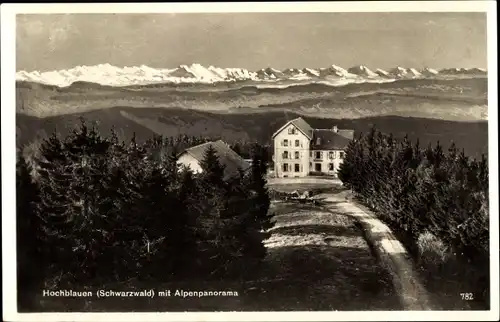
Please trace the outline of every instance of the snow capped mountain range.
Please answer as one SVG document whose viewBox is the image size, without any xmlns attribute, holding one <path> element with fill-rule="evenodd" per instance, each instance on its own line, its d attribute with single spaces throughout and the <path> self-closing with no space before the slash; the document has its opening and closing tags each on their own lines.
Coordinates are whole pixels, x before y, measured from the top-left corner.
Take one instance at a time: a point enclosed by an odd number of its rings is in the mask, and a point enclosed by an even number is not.
<svg viewBox="0 0 500 322">
<path fill-rule="evenodd" d="M 289 68 L 281 71 L 270 67 L 253 72 L 243 68 L 221 68 L 212 66 L 206 67 L 199 64 L 183 65 L 173 69 L 153 68 L 144 65 L 120 68 L 109 64 L 100 64 L 93 66 L 78 66 L 73 69 L 44 72 L 35 71 L 31 72 L 21 71 L 16 73 L 16 80 L 33 82 L 64 87 L 78 81 L 88 82 L 111 86 L 118 86 L 141 85 L 157 83 L 203 83 L 208 84 L 220 82 L 251 81 L 259 82 L 298 81 L 318 81 L 341 85 L 352 83 L 394 81 L 400 79 L 460 76 L 471 76 L 486 75 L 488 71 L 478 68 L 454 68 L 438 70 L 427 68 L 420 70 L 413 68 L 396 67 L 388 71 L 377 69 L 373 71 L 363 65 L 351 67 L 347 70 L 341 67 L 334 65 L 324 68 L 315 69 L 311 68 Z"/>
</svg>

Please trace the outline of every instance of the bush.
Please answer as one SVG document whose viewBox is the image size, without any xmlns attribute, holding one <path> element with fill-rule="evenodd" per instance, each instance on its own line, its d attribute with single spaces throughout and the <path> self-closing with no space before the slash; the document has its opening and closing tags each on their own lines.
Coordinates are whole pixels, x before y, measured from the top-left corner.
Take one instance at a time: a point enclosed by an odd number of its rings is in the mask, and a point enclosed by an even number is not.
<svg viewBox="0 0 500 322">
<path fill-rule="evenodd" d="M 418 236 L 417 243 L 419 255 L 419 262 L 429 262 L 437 266 L 439 266 L 447 262 L 447 260 L 452 254 L 449 247 L 445 245 L 443 241 L 435 236 L 431 232 L 426 231 Z"/>
</svg>

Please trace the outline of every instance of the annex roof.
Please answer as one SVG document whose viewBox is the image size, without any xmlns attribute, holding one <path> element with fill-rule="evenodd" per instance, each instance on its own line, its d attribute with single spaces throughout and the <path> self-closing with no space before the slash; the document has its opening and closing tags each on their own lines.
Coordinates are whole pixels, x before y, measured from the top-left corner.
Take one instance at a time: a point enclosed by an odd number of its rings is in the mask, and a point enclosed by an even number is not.
<svg viewBox="0 0 500 322">
<path fill-rule="evenodd" d="M 229 147 L 226 143 L 221 140 L 213 142 L 208 142 L 195 146 L 189 148 L 185 150 L 180 155 L 187 153 L 189 154 L 199 162 L 203 160 L 205 153 L 209 146 L 213 147 L 218 157 L 221 164 L 225 166 L 224 174 L 226 178 L 231 176 L 237 174 L 239 168 L 245 171 L 249 169 L 251 165 L 247 162 L 239 155 Z"/>
<path fill-rule="evenodd" d="M 314 129 L 313 134 L 313 139 L 311 145 L 311 150 L 342 150 L 346 148 L 350 141 L 352 141 L 354 136 L 354 130 L 339 130 L 336 132 L 330 129 Z M 318 137 L 319 139 L 319 145 L 318 142 Z"/>
</svg>

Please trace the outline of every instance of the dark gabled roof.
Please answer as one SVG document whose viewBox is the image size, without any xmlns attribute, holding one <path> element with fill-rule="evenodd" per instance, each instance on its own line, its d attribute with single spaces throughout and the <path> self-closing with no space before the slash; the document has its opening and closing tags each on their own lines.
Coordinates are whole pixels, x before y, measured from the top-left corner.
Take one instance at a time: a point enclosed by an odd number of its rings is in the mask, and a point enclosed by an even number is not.
<svg viewBox="0 0 500 322">
<path fill-rule="evenodd" d="M 226 178 L 230 177 L 238 173 L 238 169 L 240 168 L 245 171 L 249 169 L 251 165 L 229 147 L 227 144 L 220 140 L 217 141 L 204 143 L 187 149 L 180 154 L 188 153 L 194 158 L 200 162 L 203 160 L 205 153 L 209 146 L 213 147 L 218 157 L 221 164 L 225 166 L 224 174 Z"/>
<path fill-rule="evenodd" d="M 287 126 L 290 124 L 292 124 L 300 131 L 310 139 L 312 138 L 313 134 L 313 129 L 303 118 L 299 117 L 297 118 L 292 120 L 288 122 L 272 135 L 273 138 L 279 133 Z"/>
<path fill-rule="evenodd" d="M 314 129 L 314 135 L 311 146 L 311 150 L 328 150 L 345 149 L 349 143 L 349 142 L 353 140 L 354 132 L 353 130 L 339 130 L 336 132 L 330 129 Z M 320 138 L 320 144 L 317 144 L 317 139 Z"/>
</svg>

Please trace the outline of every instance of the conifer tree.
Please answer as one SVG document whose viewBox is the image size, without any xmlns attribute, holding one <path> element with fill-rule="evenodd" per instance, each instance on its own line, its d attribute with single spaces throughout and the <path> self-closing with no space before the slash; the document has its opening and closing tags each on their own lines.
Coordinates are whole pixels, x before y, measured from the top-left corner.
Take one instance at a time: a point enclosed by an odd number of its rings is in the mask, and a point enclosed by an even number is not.
<svg viewBox="0 0 500 322">
<path fill-rule="evenodd" d="M 268 215 L 270 204 L 269 192 L 267 188 L 267 182 L 266 178 L 267 170 L 267 151 L 262 147 L 257 144 L 255 144 L 252 149 L 252 162 L 250 172 L 250 189 L 253 195 L 252 202 L 255 208 L 255 217 L 259 224 L 259 230 L 267 230 L 273 227 L 272 217 L 269 213 Z"/>
<path fill-rule="evenodd" d="M 165 157 L 160 167 L 153 172 L 152 178 L 157 185 L 151 185 L 150 199 L 152 197 L 151 204 L 155 204 L 156 209 L 151 209 L 151 213 L 155 215 L 151 223 L 155 229 L 154 237 L 158 243 L 157 253 L 154 264 L 160 269 L 156 274 L 163 275 L 170 273 L 171 276 L 179 275 L 189 265 L 190 261 L 189 257 L 196 256 L 193 233 L 191 225 L 196 223 L 189 211 L 186 203 L 193 188 L 190 174 L 183 174 L 182 179 L 179 173 L 179 168 L 177 164 L 177 153 L 173 149 L 170 154 Z"/>
<path fill-rule="evenodd" d="M 75 278 L 81 282 L 89 283 L 95 282 L 112 271 L 112 266 L 108 264 L 107 258 L 109 254 L 107 244 L 110 233 L 114 227 L 109 224 L 108 213 L 113 206 L 113 200 L 108 197 L 106 186 L 108 178 L 107 174 L 108 162 L 107 154 L 110 142 L 102 138 L 95 127 L 89 129 L 83 120 L 79 128 L 74 130 L 72 134 L 67 138 L 63 144 L 69 163 L 69 175 L 71 176 L 68 190 L 65 197 L 67 201 L 65 215 L 71 228 L 70 232 L 66 232 L 66 238 L 65 243 L 71 246 L 73 261 L 71 269 Z"/>
<path fill-rule="evenodd" d="M 237 211 L 244 216 L 242 223 L 244 230 L 239 233 L 244 240 L 244 246 L 243 253 L 249 260 L 248 265 L 254 265 L 258 264 L 260 260 L 264 258 L 266 254 L 266 249 L 263 242 L 269 235 L 268 230 L 274 226 L 273 214 L 269 213 L 270 201 L 266 178 L 267 168 L 267 160 L 265 148 L 255 143 L 252 148 L 252 161 L 250 171 L 245 175 L 242 171 L 236 182 L 233 183 L 235 187 L 240 187 L 236 195 L 240 203 L 243 207 Z"/>
<path fill-rule="evenodd" d="M 226 193 L 227 187 L 224 178 L 224 172 L 225 168 L 219 161 L 216 151 L 212 145 L 209 145 L 205 151 L 203 159 L 200 163 L 203 172 L 199 175 L 200 183 L 200 211 L 203 215 L 200 218 L 200 234 L 201 240 L 198 241 L 198 247 L 206 260 L 205 268 L 211 273 L 224 271 L 231 261 L 230 244 L 229 246 L 228 234 L 231 227 L 231 218 L 227 218 L 227 206 Z"/>
<path fill-rule="evenodd" d="M 40 152 L 36 161 L 37 165 L 37 174 L 40 200 L 36 206 L 36 211 L 41 223 L 41 252 L 46 264 L 44 268 L 46 276 L 56 276 L 65 273 L 71 272 L 70 266 L 75 262 L 69 235 L 72 230 L 69 214 L 67 212 L 67 208 L 71 203 L 67 196 L 70 189 L 72 177 L 71 170 L 71 165 L 61 142 L 55 131 L 51 136 L 43 141 L 40 147 Z"/>
<path fill-rule="evenodd" d="M 33 262 L 39 263 L 41 268 L 45 266 L 40 251 L 40 245 L 43 240 L 41 234 L 41 223 L 35 211 L 35 205 L 38 201 L 38 190 L 36 184 L 32 179 L 30 167 L 22 155 L 18 155 L 18 160 L 16 166 L 16 234 L 17 240 L 16 244 L 17 248 L 17 291 L 19 304 L 23 308 L 29 306 L 29 293 L 34 291 L 42 287 L 41 283 L 44 278 L 42 269 L 33 269 Z"/>
<path fill-rule="evenodd" d="M 359 192 L 359 185 L 361 166 L 361 164 L 363 157 L 362 145 L 363 139 L 361 133 L 358 138 L 349 142 L 348 146 L 345 151 L 345 156 L 343 161 L 339 169 L 338 174 L 339 178 L 343 183 L 346 187 L 351 188 L 351 190 Z"/>
<path fill-rule="evenodd" d="M 179 206 L 179 211 L 178 215 L 181 220 L 178 224 L 183 227 L 182 231 L 178 232 L 181 236 L 177 242 L 179 247 L 175 256 L 174 270 L 177 275 L 183 276 L 196 273 L 199 267 L 204 266 L 203 257 L 199 252 L 198 243 L 202 237 L 203 228 L 200 224 L 201 216 L 204 215 L 200 206 L 200 189 L 192 171 L 188 168 L 184 167 L 180 169 L 179 178 L 178 200 Z"/>
</svg>

